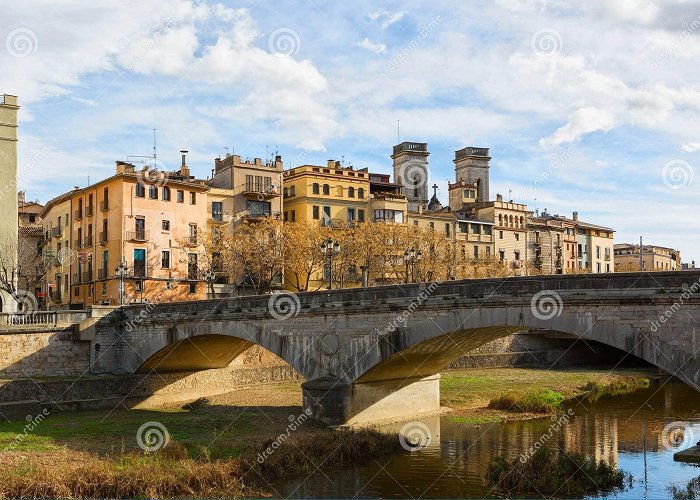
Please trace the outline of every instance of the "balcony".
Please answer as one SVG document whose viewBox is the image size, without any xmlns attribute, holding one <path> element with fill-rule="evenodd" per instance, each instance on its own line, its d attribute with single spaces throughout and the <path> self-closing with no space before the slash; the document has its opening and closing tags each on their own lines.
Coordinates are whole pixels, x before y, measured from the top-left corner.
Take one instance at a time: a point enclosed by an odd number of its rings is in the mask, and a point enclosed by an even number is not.
<svg viewBox="0 0 700 500">
<path fill-rule="evenodd" d="M 59 238 L 63 236 L 63 227 L 61 226 L 59 226 L 52 229 L 51 233 L 53 238 Z"/>
<path fill-rule="evenodd" d="M 76 238 L 74 245 L 75 243 L 75 249 L 79 249 L 82 248 L 82 240 L 83 239 L 79 238 L 77 240 Z"/>
<path fill-rule="evenodd" d="M 271 186 L 266 188 L 261 186 L 246 185 L 243 188 L 241 193 L 243 196 L 252 200 L 272 199 L 281 196 L 277 188 L 272 188 Z"/>
<path fill-rule="evenodd" d="M 93 245 L 93 235 L 91 234 L 85 237 L 83 241 L 83 247 L 92 247 Z"/>
<path fill-rule="evenodd" d="M 105 231 L 103 231 L 99 233 L 99 240 L 100 244 L 106 244 L 108 240 L 108 233 Z"/>
<path fill-rule="evenodd" d="M 73 279 L 72 284 L 74 285 L 82 283 L 81 277 L 81 273 L 74 273 L 73 275 Z"/>
<path fill-rule="evenodd" d="M 108 274 L 106 269 L 99 269 L 98 272 L 98 278 L 99 280 L 103 280 L 107 278 Z"/>
<path fill-rule="evenodd" d="M 85 210 L 86 210 L 86 216 L 89 217 L 93 216 L 93 205 L 88 205 Z"/>
<path fill-rule="evenodd" d="M 93 272 L 92 270 L 88 270 L 88 271 L 83 272 L 82 279 L 83 279 L 83 283 L 88 283 L 92 281 L 93 279 Z"/>
<path fill-rule="evenodd" d="M 186 237 L 183 239 L 183 245 L 185 246 L 194 247 L 192 246 L 197 246 L 198 242 L 198 237 L 195 235 L 191 235 Z"/>
<path fill-rule="evenodd" d="M 105 211 L 109 210 L 109 200 L 107 199 L 100 201 L 100 210 L 104 212 Z"/>
<path fill-rule="evenodd" d="M 74 219 L 77 220 L 81 220 L 83 217 L 83 210 L 84 209 L 80 208 L 75 211 Z"/>
<path fill-rule="evenodd" d="M 127 232 L 127 240 L 131 241 L 142 242 L 147 242 L 150 238 L 150 232 L 144 229 L 138 229 L 136 230 Z"/>
<path fill-rule="evenodd" d="M 195 265 L 189 265 L 188 268 L 188 272 L 187 279 L 190 280 L 198 280 L 198 267 Z"/>
</svg>

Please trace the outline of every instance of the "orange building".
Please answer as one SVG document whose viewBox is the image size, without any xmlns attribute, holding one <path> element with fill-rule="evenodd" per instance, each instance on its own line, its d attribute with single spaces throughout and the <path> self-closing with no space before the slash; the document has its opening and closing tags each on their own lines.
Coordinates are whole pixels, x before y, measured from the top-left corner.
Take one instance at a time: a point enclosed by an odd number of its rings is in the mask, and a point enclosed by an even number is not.
<svg viewBox="0 0 700 500">
<path fill-rule="evenodd" d="M 191 177 L 183 155 L 182 167 L 175 172 L 140 169 L 129 163 L 117 161 L 115 175 L 88 187 L 75 189 L 48 202 L 41 214 L 44 225 L 44 250 L 52 259 L 52 266 L 43 289 L 50 292 L 50 307 L 81 309 L 93 304 L 114 305 L 144 301 L 158 302 L 205 299 L 203 244 L 198 239 L 198 230 L 207 228 L 207 185 Z M 116 269 L 120 266 L 125 269 L 123 296 L 120 290 L 121 280 Z"/>
</svg>

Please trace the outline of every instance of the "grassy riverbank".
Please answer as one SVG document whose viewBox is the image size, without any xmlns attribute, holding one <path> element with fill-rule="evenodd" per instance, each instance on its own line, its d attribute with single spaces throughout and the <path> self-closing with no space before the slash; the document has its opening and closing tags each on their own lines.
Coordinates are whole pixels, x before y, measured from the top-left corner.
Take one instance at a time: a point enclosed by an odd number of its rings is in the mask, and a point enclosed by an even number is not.
<svg viewBox="0 0 700 500">
<path fill-rule="evenodd" d="M 340 468 L 367 462 L 387 453 L 402 452 L 398 438 L 369 431 L 331 431 L 302 414 L 300 381 L 295 381 L 241 389 L 211 398 L 206 404 L 187 407 L 172 405 L 156 409 L 76 412 L 53 412 L 25 434 L 26 421 L 0 424 L 0 497 L 10 498 L 19 497 L 217 497 L 264 496 L 274 492 L 270 483 L 284 477 L 302 477 L 325 469 Z M 643 376 L 644 372 L 617 372 L 613 376 L 602 370 L 470 369 L 443 373 L 441 382 L 442 404 L 454 408 L 453 419 L 467 423 L 479 423 L 502 419 L 521 418 L 527 415 L 486 408 L 491 400 L 508 391 L 523 393 L 536 389 L 549 390 L 569 398 L 580 394 L 584 386 L 599 392 L 611 383 L 629 376 Z M 154 453 L 146 453 L 138 446 L 137 435 L 143 425 L 155 422 L 163 426 L 170 437 L 170 445 Z M 149 434 L 141 434 L 148 441 Z"/>
<path fill-rule="evenodd" d="M 599 369 L 573 369 L 495 368 L 491 369 L 468 369 L 443 372 L 441 380 L 441 404 L 454 409 L 449 418 L 456 423 L 477 424 L 491 422 L 535 418 L 554 412 L 565 401 L 586 395 L 596 398 L 625 394 L 648 386 L 651 372 L 644 370 L 617 370 L 613 372 Z"/>
</svg>

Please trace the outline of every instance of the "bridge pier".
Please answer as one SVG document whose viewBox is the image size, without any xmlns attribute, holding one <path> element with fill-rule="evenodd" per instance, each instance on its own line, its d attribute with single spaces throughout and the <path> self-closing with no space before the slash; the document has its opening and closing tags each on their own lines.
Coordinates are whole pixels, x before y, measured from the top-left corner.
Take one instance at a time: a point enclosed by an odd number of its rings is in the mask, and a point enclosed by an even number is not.
<svg viewBox="0 0 700 500">
<path fill-rule="evenodd" d="M 308 381 L 302 384 L 303 402 L 305 410 L 315 419 L 330 425 L 361 425 L 384 420 L 404 420 L 423 414 L 435 413 L 440 410 L 440 393 L 439 388 L 440 374 L 432 376 L 361 383 L 350 383 L 331 377 L 325 377 Z"/>
</svg>

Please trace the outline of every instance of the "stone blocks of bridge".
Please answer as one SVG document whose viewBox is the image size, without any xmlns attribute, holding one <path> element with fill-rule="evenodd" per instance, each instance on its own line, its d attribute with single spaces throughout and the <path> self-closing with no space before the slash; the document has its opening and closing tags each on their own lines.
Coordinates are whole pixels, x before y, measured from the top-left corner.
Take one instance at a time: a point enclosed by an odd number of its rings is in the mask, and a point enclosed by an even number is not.
<svg viewBox="0 0 700 500">
<path fill-rule="evenodd" d="M 414 418 L 418 415 L 429 415 L 440 411 L 440 392 L 439 388 L 440 374 L 432 376 L 361 383 L 350 383 L 331 377 L 325 377 L 305 382 L 302 387 L 304 409 L 315 419 L 330 425 L 341 425 L 358 426 L 388 419 L 395 420 Z"/>
</svg>

